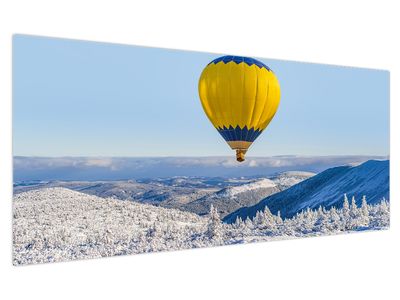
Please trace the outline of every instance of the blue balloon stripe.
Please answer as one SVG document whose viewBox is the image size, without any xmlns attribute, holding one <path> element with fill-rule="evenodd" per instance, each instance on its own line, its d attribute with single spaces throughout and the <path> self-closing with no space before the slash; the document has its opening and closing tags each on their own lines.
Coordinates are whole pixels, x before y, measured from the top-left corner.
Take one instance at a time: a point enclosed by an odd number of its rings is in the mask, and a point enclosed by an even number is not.
<svg viewBox="0 0 400 300">
<path fill-rule="evenodd" d="M 235 140 L 235 132 L 233 127 L 231 126 L 230 125 L 228 130 L 230 134 L 230 140 L 233 140 L 231 141 Z"/>
<path fill-rule="evenodd" d="M 226 141 L 244 141 L 253 142 L 261 133 L 263 131 L 258 129 L 256 130 L 253 128 L 248 129 L 246 125 L 243 129 L 238 126 L 234 128 L 231 126 L 228 128 L 224 126 L 223 128 L 217 128 L 218 131 L 221 135 Z"/>
<path fill-rule="evenodd" d="M 268 71 L 272 71 L 268 66 L 261 62 L 255 59 L 247 57 L 237 56 L 223 56 L 218 58 L 217 58 L 210 62 L 209 64 L 213 64 L 212 63 L 216 64 L 222 61 L 225 64 L 232 61 L 236 63 L 236 64 L 245 63 L 249 66 L 252 66 L 253 64 L 259 67 L 260 69 L 263 68 L 267 69 Z"/>
</svg>

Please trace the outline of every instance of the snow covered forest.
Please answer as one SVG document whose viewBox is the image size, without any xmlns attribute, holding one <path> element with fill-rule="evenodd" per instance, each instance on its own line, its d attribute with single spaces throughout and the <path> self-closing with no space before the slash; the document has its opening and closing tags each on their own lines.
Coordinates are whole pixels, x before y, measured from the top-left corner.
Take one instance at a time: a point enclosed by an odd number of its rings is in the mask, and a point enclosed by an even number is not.
<svg viewBox="0 0 400 300">
<path fill-rule="evenodd" d="M 258 211 L 254 218 L 243 220 L 239 218 L 232 224 L 221 223 L 217 209 L 212 206 L 209 215 L 202 217 L 196 214 L 175 209 L 158 207 L 147 204 L 93 196 L 63 188 L 48 188 L 15 194 L 13 209 L 13 265 L 64 261 L 68 260 L 111 256 L 224 245 L 243 243 L 335 234 L 355 231 L 384 229 L 389 227 L 390 211 L 389 202 L 385 200 L 373 205 L 367 204 L 367 199 L 363 197 L 361 206 L 357 206 L 354 196 L 350 201 L 345 194 L 341 209 L 320 207 L 315 210 L 308 209 L 298 213 L 291 218 L 282 219 L 279 214 L 273 215 L 267 207 L 262 211 Z"/>
</svg>

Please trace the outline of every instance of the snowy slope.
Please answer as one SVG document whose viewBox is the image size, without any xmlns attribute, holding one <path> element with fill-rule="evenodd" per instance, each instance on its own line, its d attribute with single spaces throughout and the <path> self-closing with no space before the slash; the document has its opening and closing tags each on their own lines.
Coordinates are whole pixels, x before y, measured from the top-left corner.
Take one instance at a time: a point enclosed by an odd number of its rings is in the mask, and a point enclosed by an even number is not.
<svg viewBox="0 0 400 300">
<path fill-rule="evenodd" d="M 210 194 L 182 206 L 179 208 L 181 209 L 203 215 L 208 213 L 212 204 L 218 211 L 221 217 L 223 217 L 242 207 L 246 207 L 251 206 L 257 203 L 262 199 L 273 194 L 283 191 L 289 187 L 315 175 L 314 173 L 304 172 L 286 172 L 267 178 L 256 179 L 237 186 L 230 186 L 212 194 Z"/>
<path fill-rule="evenodd" d="M 225 197 L 235 197 L 239 194 L 252 191 L 259 189 L 264 189 L 273 188 L 277 186 L 272 180 L 264 178 L 264 179 L 259 180 L 251 183 L 233 187 L 229 187 L 219 192 L 219 195 Z"/>
<path fill-rule="evenodd" d="M 263 210 L 266 205 L 274 213 L 281 212 L 282 216 L 289 217 L 306 208 L 315 208 L 321 205 L 326 207 L 335 206 L 340 207 L 343 201 L 343 196 L 346 192 L 349 198 L 355 196 L 358 205 L 361 205 L 361 196 L 366 195 L 369 203 L 372 204 L 379 202 L 383 197 L 389 199 L 389 160 L 384 161 L 370 160 L 360 165 L 354 166 L 349 165 L 332 168 L 320 173 L 317 175 L 297 184 L 286 190 L 268 197 L 253 206 L 242 208 L 225 217 L 224 221 L 233 223 L 237 216 L 244 219 L 248 216 L 253 218 L 258 210 Z"/>
<path fill-rule="evenodd" d="M 181 244 L 191 237 L 191 232 L 205 231 L 207 220 L 195 214 L 173 209 L 169 209 L 128 201 L 122 201 L 110 198 L 106 199 L 62 188 L 48 188 L 21 193 L 14 196 L 13 209 L 14 264 L 35 263 L 44 262 L 125 254 L 128 250 L 132 253 L 137 253 L 150 251 L 152 246 L 158 249 L 162 246 L 148 243 L 146 237 L 151 237 L 163 232 L 171 234 L 176 234 L 176 238 L 169 239 L 165 246 L 172 249 L 176 248 L 176 239 L 180 239 Z"/>
</svg>

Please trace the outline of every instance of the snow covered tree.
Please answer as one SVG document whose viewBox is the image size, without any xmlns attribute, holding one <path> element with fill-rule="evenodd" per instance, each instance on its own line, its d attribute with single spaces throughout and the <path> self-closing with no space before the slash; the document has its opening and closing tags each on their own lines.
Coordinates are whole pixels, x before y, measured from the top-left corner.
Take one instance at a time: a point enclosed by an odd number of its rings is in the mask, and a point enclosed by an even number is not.
<svg viewBox="0 0 400 300">
<path fill-rule="evenodd" d="M 355 196 L 352 196 L 352 198 L 350 208 L 350 229 L 358 228 L 360 225 L 359 210 L 356 203 Z"/>
<path fill-rule="evenodd" d="M 262 214 L 263 216 L 263 229 L 264 229 L 268 230 L 269 234 L 275 234 L 277 229 L 277 221 L 276 216 L 273 215 L 267 206 L 266 205 Z"/>
<path fill-rule="evenodd" d="M 371 213 L 371 221 L 370 223 L 371 227 L 376 228 L 381 228 L 388 227 L 390 224 L 390 210 L 389 203 L 383 198 L 381 202 L 373 207 L 372 207 L 370 211 Z"/>
<path fill-rule="evenodd" d="M 248 217 L 247 217 L 245 221 L 245 223 L 246 227 L 251 228 L 255 227 L 253 225 L 253 224 L 252 220 Z"/>
<path fill-rule="evenodd" d="M 242 219 L 238 216 L 237 217 L 235 223 L 233 225 L 235 228 L 236 229 L 240 230 L 241 229 L 244 227 L 244 223 Z"/>
<path fill-rule="evenodd" d="M 356 204 L 356 201 L 354 196 L 352 196 L 351 204 L 350 209 L 350 214 L 352 218 L 357 218 L 358 216 L 358 208 Z"/>
<path fill-rule="evenodd" d="M 369 207 L 367 203 L 367 202 L 365 194 L 362 198 L 362 202 L 360 212 L 360 225 L 363 226 L 368 226 L 370 221 L 369 214 Z"/>
<path fill-rule="evenodd" d="M 324 213 L 324 211 L 322 206 L 321 204 L 318 208 L 317 213 L 318 217 L 321 217 Z"/>
<path fill-rule="evenodd" d="M 348 199 L 347 194 L 344 194 L 344 199 L 343 206 L 341 212 L 341 219 L 342 227 L 344 230 L 348 230 L 351 229 L 350 210 L 349 202 Z"/>
<path fill-rule="evenodd" d="M 316 219 L 314 216 L 313 211 L 309 208 L 308 207 L 306 211 L 304 214 L 302 229 L 303 233 L 310 233 L 313 231 L 316 220 Z"/>
<path fill-rule="evenodd" d="M 262 229 L 265 225 L 265 221 L 263 213 L 262 214 L 259 210 L 258 212 L 257 210 L 256 215 L 253 219 L 253 223 L 256 228 Z"/>
<path fill-rule="evenodd" d="M 277 225 L 281 225 L 283 224 L 283 220 L 282 220 L 280 211 L 278 211 L 277 214 L 276 218 L 274 219 L 276 219 L 276 223 Z"/>
<path fill-rule="evenodd" d="M 345 213 L 346 214 L 350 212 L 350 208 L 348 199 L 347 194 L 344 194 L 344 198 L 342 210 L 344 214 Z"/>
<path fill-rule="evenodd" d="M 273 219 L 273 215 L 270 210 L 266 205 L 263 212 L 263 214 L 265 219 L 273 220 L 271 219 Z"/>
<path fill-rule="evenodd" d="M 340 230 L 341 229 L 341 225 L 340 223 L 341 219 L 339 214 L 338 213 L 336 208 L 334 207 L 332 207 L 329 211 L 329 230 L 332 231 Z"/>
<path fill-rule="evenodd" d="M 327 212 L 320 205 L 317 211 L 317 216 L 315 224 L 316 228 L 317 231 L 322 232 L 324 233 L 329 231 L 329 216 Z"/>
<path fill-rule="evenodd" d="M 280 234 L 284 236 L 296 236 L 295 226 L 294 223 L 294 218 L 296 217 L 294 217 L 290 219 L 285 219 L 283 222 L 282 226 L 280 228 Z"/>
<path fill-rule="evenodd" d="M 212 205 L 211 204 L 209 215 L 209 220 L 208 224 L 207 235 L 210 239 L 219 240 L 222 238 L 223 232 L 221 221 L 217 209 Z"/>
</svg>

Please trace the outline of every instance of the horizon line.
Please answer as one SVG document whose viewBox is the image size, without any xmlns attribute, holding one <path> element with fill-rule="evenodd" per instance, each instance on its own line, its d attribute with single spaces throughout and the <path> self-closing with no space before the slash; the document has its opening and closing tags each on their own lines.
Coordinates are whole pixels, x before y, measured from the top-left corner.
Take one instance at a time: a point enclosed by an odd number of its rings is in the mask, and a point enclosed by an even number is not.
<svg viewBox="0 0 400 300">
<path fill-rule="evenodd" d="M 100 155 L 65 155 L 55 156 L 33 155 L 12 155 L 13 158 L 235 158 L 234 156 L 228 155 L 209 155 L 205 156 L 201 155 L 195 156 L 185 156 L 179 155 L 175 156 L 171 155 L 161 156 L 122 156 Z M 289 154 L 285 155 L 281 155 L 259 156 L 248 156 L 247 159 L 262 158 L 282 158 L 286 157 L 290 158 L 318 157 L 376 157 L 389 158 L 390 154 L 383 155 L 379 154 L 330 154 L 322 155 L 300 154 Z"/>
</svg>

